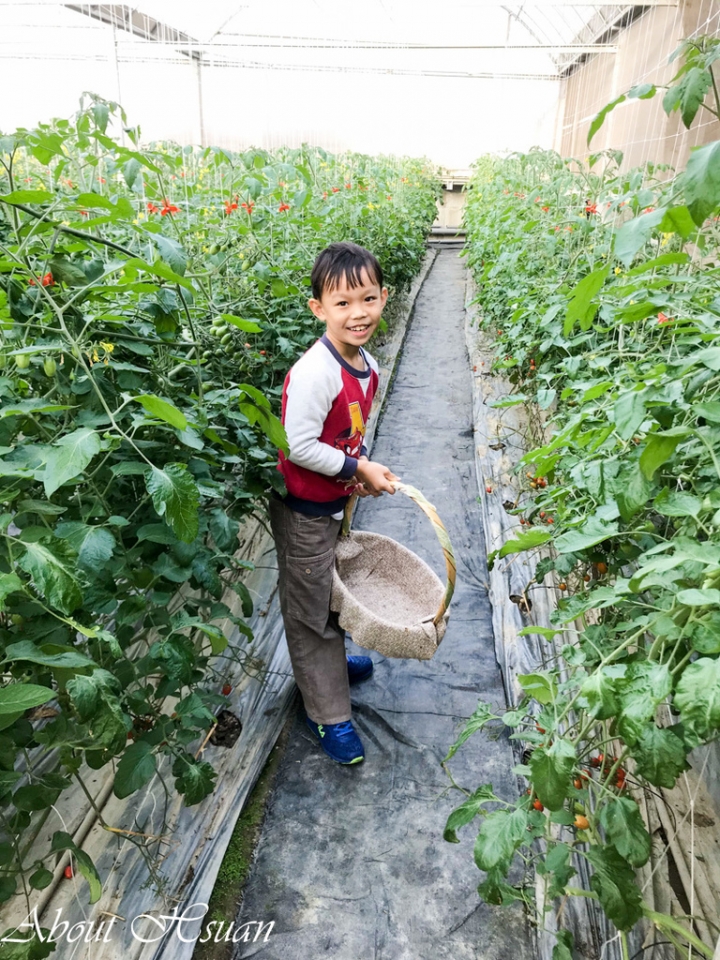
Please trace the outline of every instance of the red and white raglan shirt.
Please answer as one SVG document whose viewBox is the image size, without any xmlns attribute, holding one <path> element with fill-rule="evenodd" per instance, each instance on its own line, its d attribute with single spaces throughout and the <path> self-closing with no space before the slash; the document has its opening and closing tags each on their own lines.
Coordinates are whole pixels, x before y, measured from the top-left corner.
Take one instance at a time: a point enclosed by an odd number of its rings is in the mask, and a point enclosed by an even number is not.
<svg viewBox="0 0 720 960">
<path fill-rule="evenodd" d="M 373 357 L 360 347 L 360 354 L 365 364 L 365 370 L 354 369 L 339 353 L 325 334 L 303 354 L 286 375 L 282 397 L 282 421 L 288 437 L 289 456 L 279 453 L 278 468 L 283 475 L 288 492 L 283 501 L 294 511 L 314 516 L 341 516 L 350 493 L 351 481 L 356 472 L 359 457 L 367 454 L 364 439 L 371 406 L 378 386 L 378 366 Z"/>
</svg>

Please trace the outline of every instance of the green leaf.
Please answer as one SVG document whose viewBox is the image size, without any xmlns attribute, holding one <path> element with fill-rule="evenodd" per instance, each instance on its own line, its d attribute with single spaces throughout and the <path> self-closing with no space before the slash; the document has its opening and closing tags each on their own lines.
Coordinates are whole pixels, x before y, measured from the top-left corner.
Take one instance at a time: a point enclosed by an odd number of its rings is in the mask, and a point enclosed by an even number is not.
<svg viewBox="0 0 720 960">
<path fill-rule="evenodd" d="M 558 843 L 548 849 L 543 869 L 539 868 L 542 861 L 538 864 L 538 873 L 551 875 L 547 893 L 549 899 L 564 895 L 568 882 L 576 872 L 570 861 L 571 849 L 567 844 Z"/>
<path fill-rule="evenodd" d="M 289 450 L 286 432 L 282 422 L 273 414 L 266 410 L 249 403 L 240 403 L 239 408 L 251 424 L 259 426 L 261 430 L 276 447 L 287 454 Z"/>
<path fill-rule="evenodd" d="M 442 763 L 446 762 L 452 758 L 463 743 L 475 732 L 482 729 L 487 722 L 492 719 L 496 719 L 496 716 L 488 705 L 481 701 L 469 719 L 463 731 L 455 742 L 450 748 Z"/>
<path fill-rule="evenodd" d="M 532 752 L 530 761 L 532 784 L 541 802 L 551 811 L 561 810 L 571 785 L 571 775 L 577 761 L 575 749 L 569 741 L 560 738 L 555 740 L 549 748 L 538 748 Z"/>
<path fill-rule="evenodd" d="M 655 785 L 669 789 L 674 787 L 677 779 L 683 771 L 690 768 L 686 758 L 686 749 L 681 739 L 671 729 L 660 729 L 653 723 L 642 730 L 632 752 L 636 762 L 636 773 Z"/>
<path fill-rule="evenodd" d="M 80 523 L 59 524 L 55 532 L 58 537 L 65 537 L 77 554 L 79 565 L 86 570 L 93 570 L 97 572 L 113 555 L 116 545 L 115 539 L 109 530 Z M 75 529 L 66 536 L 65 529 L 72 525 Z"/>
<path fill-rule="evenodd" d="M 629 798 L 616 797 L 601 807 L 599 819 L 606 833 L 607 838 L 621 856 L 635 867 L 641 867 L 648 861 L 651 850 L 651 839 L 643 821 L 637 803 Z"/>
<path fill-rule="evenodd" d="M 34 586 L 50 605 L 54 606 L 63 613 L 69 614 L 82 604 L 82 595 L 79 584 L 73 573 L 58 556 L 38 542 L 25 542 L 23 545 L 25 553 L 15 562 L 31 576 Z"/>
<path fill-rule="evenodd" d="M 616 501 L 622 518 L 627 524 L 637 512 L 644 507 L 650 497 L 653 487 L 652 483 L 646 479 L 636 462 L 628 465 L 628 469 L 621 476 L 614 490 Z"/>
<path fill-rule="evenodd" d="M 107 127 L 109 116 L 109 107 L 106 102 L 98 101 L 93 104 L 92 109 L 93 118 L 97 127 L 101 133 L 105 133 Z"/>
<path fill-rule="evenodd" d="M 680 436 L 670 436 L 659 434 L 651 434 L 640 456 L 639 465 L 644 476 L 651 482 L 657 469 L 671 457 L 681 438 Z"/>
<path fill-rule="evenodd" d="M 644 391 L 632 391 L 621 394 L 616 401 L 614 407 L 614 419 L 617 432 L 622 439 L 626 440 L 633 436 L 642 423 L 646 416 Z"/>
<path fill-rule="evenodd" d="M 77 675 L 68 682 L 67 689 L 71 697 L 76 710 L 82 722 L 90 722 L 105 704 L 119 705 L 118 695 L 121 688 L 119 680 L 106 669 L 97 669 L 90 675 Z"/>
<path fill-rule="evenodd" d="M 720 610 L 713 610 L 693 624 L 691 632 L 691 646 L 701 654 L 713 654 L 720 653 Z"/>
<path fill-rule="evenodd" d="M 684 264 L 689 262 L 690 258 L 688 254 L 683 252 L 676 252 L 674 253 L 667 253 L 643 262 L 637 266 L 627 271 L 626 276 L 628 278 L 637 276 L 645 272 L 676 264 Z M 669 208 L 667 215 L 669 218 L 674 212 L 686 208 Z M 664 221 L 659 228 L 665 232 L 672 232 L 669 230 L 664 230 Z"/>
<path fill-rule="evenodd" d="M 80 871 L 88 882 L 90 890 L 90 904 L 97 902 L 102 894 L 102 884 L 97 869 L 88 854 L 77 846 L 70 835 L 62 831 L 55 831 L 52 838 L 51 849 L 54 852 L 66 850 L 70 850 Z"/>
<path fill-rule="evenodd" d="M 82 427 L 59 438 L 47 452 L 43 478 L 45 494 L 49 497 L 65 483 L 81 474 L 101 448 L 101 443 L 97 432 L 89 427 Z"/>
<path fill-rule="evenodd" d="M 156 757 L 150 743 L 141 740 L 131 744 L 124 752 L 117 766 L 113 788 L 114 795 L 120 799 L 124 799 L 142 788 L 152 779 L 156 771 Z"/>
<path fill-rule="evenodd" d="M 140 170 L 140 162 L 134 157 L 122 165 L 122 171 L 127 185 L 131 190 Z"/>
<path fill-rule="evenodd" d="M 188 423 L 184 414 L 171 403 L 152 394 L 137 395 L 133 399 L 140 403 L 151 415 L 160 419 L 181 430 L 187 429 Z"/>
<path fill-rule="evenodd" d="M 45 652 L 42 647 L 37 645 L 30 639 L 7 645 L 5 652 L 4 660 L 11 661 L 21 660 L 40 664 L 55 668 L 80 668 L 88 666 L 93 667 L 97 666 L 96 662 L 78 650 L 63 646 L 60 652 Z M 60 645 L 54 644 L 44 644 L 43 646 L 51 651 L 57 650 Z"/>
<path fill-rule="evenodd" d="M 2 950 L 2 960 L 43 960 L 56 950 L 57 944 L 54 939 L 50 940 L 51 931 L 46 927 L 40 927 L 40 934 L 44 939 L 40 940 L 35 930 L 31 933 L 29 939 L 25 940 L 27 933 L 19 932 L 17 927 L 13 927 L 6 930 L 0 937 L 0 941 L 3 945 Z M 15 877 L 8 877 L 7 881 L 13 889 L 9 891 L 9 896 L 4 896 L 0 892 L 0 901 L 8 900 L 15 890 Z M 16 939 L 24 938 L 22 943 L 11 943 L 8 938 Z M 6 880 L 1 880 L 0 884 L 4 884 Z"/>
<path fill-rule="evenodd" d="M 538 546 L 549 541 L 552 537 L 552 532 L 548 530 L 543 530 L 539 528 L 534 528 L 521 533 L 515 538 L 506 541 L 500 549 L 491 553 L 488 557 L 488 562 L 491 570 L 495 559 L 504 557 L 510 554 L 521 552 Z"/>
<path fill-rule="evenodd" d="M 686 200 L 690 214 L 697 225 L 701 226 L 707 217 L 713 212 L 720 202 L 720 140 L 692 149 L 682 180 Z"/>
<path fill-rule="evenodd" d="M 65 257 L 55 256 L 49 262 L 49 269 L 56 281 L 64 283 L 69 286 L 86 286 L 88 283 L 88 279 L 81 267 Z"/>
<path fill-rule="evenodd" d="M 32 707 L 39 706 L 55 698 L 56 693 L 51 689 L 35 684 L 12 682 L 0 689 L 0 715 L 6 715 L 24 712 Z"/>
<path fill-rule="evenodd" d="M 55 200 L 55 195 L 49 191 L 41 190 L 19 190 L 0 196 L 0 202 L 4 202 L 10 204 L 42 204 L 49 203 Z"/>
<path fill-rule="evenodd" d="M 252 597 L 246 585 L 241 580 L 231 581 L 230 585 L 231 589 L 241 598 L 242 606 L 242 612 L 244 617 L 249 617 L 252 615 L 254 607 Z"/>
<path fill-rule="evenodd" d="M 560 628 L 545 627 L 534 625 L 527 626 L 518 631 L 518 636 L 527 636 L 538 635 L 547 640 L 552 640 L 558 633 L 562 632 Z"/>
<path fill-rule="evenodd" d="M 600 903 L 608 917 L 619 930 L 629 930 L 642 916 L 642 900 L 640 891 L 635 881 L 634 870 L 626 860 L 621 857 L 612 846 L 596 846 L 591 848 L 584 854 L 594 867 L 594 873 L 590 881 L 591 889 L 597 893 Z"/>
<path fill-rule="evenodd" d="M 215 779 L 218 774 L 207 761 L 198 762 L 190 755 L 185 755 L 176 759 L 172 772 L 177 778 L 175 782 L 175 787 L 178 792 L 183 795 L 187 806 L 193 805 L 200 802 L 213 792 Z"/>
<path fill-rule="evenodd" d="M 515 851 L 526 837 L 527 819 L 527 811 L 521 808 L 511 810 L 499 810 L 488 815 L 483 822 L 475 842 L 474 851 L 475 862 L 479 869 L 488 871 L 497 866 L 501 866 L 506 873 Z"/>
<path fill-rule="evenodd" d="M 553 388 L 539 388 L 536 397 L 538 405 L 541 410 L 547 409 L 553 402 L 556 396 L 556 390 Z"/>
<path fill-rule="evenodd" d="M 549 674 L 537 673 L 517 676 L 518 683 L 526 692 L 540 703 L 546 705 L 554 701 L 557 695 L 557 685 L 553 676 Z"/>
<path fill-rule="evenodd" d="M 711 85 L 712 79 L 708 71 L 699 67 L 692 66 L 684 75 L 679 85 L 679 104 L 684 125 L 689 129 Z M 672 111 L 668 110 L 668 114 Z"/>
<path fill-rule="evenodd" d="M 6 609 L 5 599 L 14 592 L 23 590 L 24 586 L 23 581 L 14 573 L 0 573 L 0 612 Z"/>
<path fill-rule="evenodd" d="M 257 388 L 249 384 L 244 383 L 238 385 L 238 388 L 254 401 L 255 405 L 269 411 L 271 407 L 270 403 L 266 396 Z"/>
<path fill-rule="evenodd" d="M 720 727 L 720 659 L 701 658 L 686 666 L 678 682 L 674 699 L 675 707 L 680 710 L 682 722 L 691 726 L 702 739 L 710 738 Z"/>
<path fill-rule="evenodd" d="M 13 795 L 12 799 L 16 809 L 31 812 L 46 809 L 56 802 L 63 788 L 59 786 L 51 786 L 46 783 L 33 783 L 18 788 Z"/>
<path fill-rule="evenodd" d="M 181 244 L 177 241 L 160 234 L 154 234 L 153 239 L 158 249 L 160 256 L 177 275 L 184 276 L 187 266 L 187 255 Z"/>
<path fill-rule="evenodd" d="M 591 517 L 585 524 L 578 528 L 569 531 L 557 537 L 554 543 L 556 550 L 561 553 L 573 553 L 581 551 L 598 544 L 618 533 L 618 528 L 616 524 L 607 524 L 595 517 Z"/>
<path fill-rule="evenodd" d="M 251 333 L 262 332 L 262 327 L 257 322 L 240 318 L 236 316 L 228 314 L 221 314 L 221 318 L 227 322 L 232 324 L 242 331 Z"/>
<path fill-rule="evenodd" d="M 208 520 L 208 529 L 218 549 L 227 552 L 233 551 L 237 546 L 237 540 L 240 527 L 239 521 L 233 519 L 228 516 L 226 511 L 219 507 L 211 509 Z"/>
<path fill-rule="evenodd" d="M 644 246 L 665 217 L 666 211 L 663 207 L 649 213 L 638 216 L 624 223 L 617 231 L 615 237 L 615 256 L 622 262 L 624 266 L 629 267 L 638 251 Z"/>
<path fill-rule="evenodd" d="M 672 687 L 672 679 L 668 665 L 647 661 L 641 661 L 630 664 L 624 677 L 617 680 L 620 702 L 620 712 L 618 718 L 618 727 L 626 742 L 631 746 L 635 743 L 645 728 L 648 720 L 653 719 L 657 706 L 670 694 Z"/>
<path fill-rule="evenodd" d="M 44 867 L 41 867 L 29 877 L 29 883 L 32 889 L 43 890 L 53 881 L 53 873 Z"/>
<path fill-rule="evenodd" d="M 526 402 L 528 398 L 525 394 L 519 393 L 521 394 L 515 394 L 499 399 L 486 402 L 488 407 L 497 408 L 507 408 L 519 405 Z"/>
<path fill-rule="evenodd" d="M 551 960 L 573 960 L 573 936 L 571 932 L 567 930 L 561 930 L 556 933 L 557 942 L 553 948 Z"/>
<path fill-rule="evenodd" d="M 219 628 L 212 624 L 208 624 L 199 621 L 195 625 L 201 632 L 207 636 L 210 641 L 213 656 L 217 656 L 225 650 L 229 646 L 229 641 Z"/>
<path fill-rule="evenodd" d="M 610 270 L 609 264 L 584 277 L 574 289 L 573 296 L 568 305 L 566 313 L 563 332 L 566 337 L 570 335 L 576 321 L 579 321 L 582 329 L 587 329 L 594 318 L 597 306 L 594 300 L 602 288 Z"/>
<path fill-rule="evenodd" d="M 588 147 L 592 139 L 603 124 L 606 116 L 620 104 L 624 102 L 627 98 L 626 94 L 623 94 L 614 100 L 601 109 L 592 121 L 588 132 L 587 143 Z"/>
<path fill-rule="evenodd" d="M 183 463 L 168 463 L 162 470 L 153 465 L 151 472 L 146 475 L 146 486 L 158 514 L 164 516 L 178 538 L 186 542 L 192 542 L 198 534 L 199 527 L 198 508 L 200 496 L 195 480 Z"/>
<path fill-rule="evenodd" d="M 713 423 L 720 423 L 720 401 L 704 401 L 692 405 L 692 409 L 696 416 L 705 418 Z"/>
<path fill-rule="evenodd" d="M 497 800 L 490 784 L 478 787 L 461 805 L 450 813 L 444 831 L 444 839 L 449 842 L 460 843 L 456 833 L 457 829 L 471 822 L 474 817 L 480 812 L 484 803 Z"/>
<path fill-rule="evenodd" d="M 618 702 L 616 696 L 616 683 L 618 676 L 618 668 L 611 665 L 598 670 L 584 679 L 580 687 L 580 696 L 577 703 L 586 709 L 591 717 L 601 720 L 607 719 L 615 715 L 618 710 Z"/>
<path fill-rule="evenodd" d="M 660 231 L 664 233 L 677 233 L 685 242 L 698 230 L 687 206 L 683 206 L 672 207 L 667 210 L 664 218 L 660 225 Z M 684 259 L 688 259 L 686 254 L 680 254 Z"/>
<path fill-rule="evenodd" d="M 676 491 L 671 493 L 663 499 L 659 497 L 655 499 L 653 506 L 656 512 L 664 516 L 670 516 L 679 517 L 686 516 L 697 517 L 703 507 L 700 498 L 682 491 Z"/>
<path fill-rule="evenodd" d="M 687 363 L 696 364 L 700 363 L 712 370 L 716 372 L 720 372 L 720 347 L 709 347 L 689 355 L 686 359 Z"/>
</svg>

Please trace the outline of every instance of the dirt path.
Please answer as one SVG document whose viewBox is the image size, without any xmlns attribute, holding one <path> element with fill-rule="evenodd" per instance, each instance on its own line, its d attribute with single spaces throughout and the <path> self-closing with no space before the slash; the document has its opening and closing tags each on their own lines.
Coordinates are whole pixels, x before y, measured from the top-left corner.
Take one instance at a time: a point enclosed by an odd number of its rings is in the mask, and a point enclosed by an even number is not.
<svg viewBox="0 0 720 960">
<path fill-rule="evenodd" d="M 457 250 L 442 250 L 421 290 L 399 367 L 372 450 L 373 459 L 387 464 L 404 480 L 420 488 L 436 507 L 450 534 L 458 562 L 458 581 L 448 632 L 432 661 L 391 660 L 372 652 L 376 672 L 370 681 L 352 688 L 353 719 L 365 746 L 365 762 L 345 768 L 328 759 L 305 728 L 300 706 L 278 772 L 237 923 L 275 921 L 267 942 L 237 944 L 233 959 L 302 960 L 531 960 L 533 943 L 520 910 L 486 907 L 475 891 L 483 876 L 473 863 L 474 825 L 460 830 L 461 844 L 448 844 L 441 836 L 448 813 L 463 800 L 439 764 L 481 698 L 505 709 L 502 684 L 494 653 L 474 458 L 470 372 L 463 333 L 465 266 Z M 407 545 L 443 576 L 442 554 L 427 519 L 407 498 L 386 496 L 361 502 L 355 521 L 356 528 L 377 530 Z M 456 781 L 469 790 L 489 781 L 508 800 L 517 790 L 509 741 L 483 734 L 474 736 L 450 763 Z M 350 642 L 348 653 L 367 653 Z"/>
</svg>

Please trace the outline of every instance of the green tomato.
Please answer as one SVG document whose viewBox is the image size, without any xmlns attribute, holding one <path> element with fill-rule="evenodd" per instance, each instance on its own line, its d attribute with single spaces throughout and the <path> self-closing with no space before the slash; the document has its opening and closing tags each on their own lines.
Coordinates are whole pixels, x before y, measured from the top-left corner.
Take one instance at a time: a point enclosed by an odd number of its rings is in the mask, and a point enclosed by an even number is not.
<svg viewBox="0 0 720 960">
<path fill-rule="evenodd" d="M 44 360 L 43 364 L 43 368 L 46 376 L 50 377 L 54 377 L 57 369 L 57 364 L 54 358 L 49 357 Z"/>
<path fill-rule="evenodd" d="M 11 622 L 15 625 L 22 625 L 24 622 L 24 616 L 17 614 L 11 614 Z"/>
<path fill-rule="evenodd" d="M 75 345 L 71 348 L 71 353 L 77 360 L 81 359 L 82 355 L 82 353 L 79 347 Z"/>
<path fill-rule="evenodd" d="M 15 361 L 17 368 L 22 369 L 27 369 L 30 365 L 30 356 L 27 354 L 19 354 L 15 356 Z"/>
<path fill-rule="evenodd" d="M 225 353 L 228 355 L 234 355 L 236 351 L 235 345 L 231 341 L 225 345 Z"/>
<path fill-rule="evenodd" d="M 233 335 L 231 332 L 227 332 L 221 337 L 220 342 L 222 345 L 226 345 L 233 340 Z"/>
</svg>

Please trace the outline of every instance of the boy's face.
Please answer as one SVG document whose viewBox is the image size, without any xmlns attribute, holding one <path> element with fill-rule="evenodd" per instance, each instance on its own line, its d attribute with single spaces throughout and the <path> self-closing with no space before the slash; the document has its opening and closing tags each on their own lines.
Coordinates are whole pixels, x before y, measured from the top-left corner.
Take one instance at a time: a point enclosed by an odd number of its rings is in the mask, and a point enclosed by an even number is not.
<svg viewBox="0 0 720 960">
<path fill-rule="evenodd" d="M 307 304 L 316 317 L 325 321 L 327 328 L 327 336 L 342 355 L 356 355 L 358 347 L 366 344 L 378 326 L 388 295 L 387 287 L 380 288 L 378 284 L 370 279 L 367 270 L 363 268 L 360 285 L 354 288 L 350 287 L 345 276 L 341 279 L 339 285 L 331 290 L 325 289 L 320 300 L 310 299 Z"/>
</svg>

